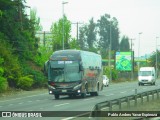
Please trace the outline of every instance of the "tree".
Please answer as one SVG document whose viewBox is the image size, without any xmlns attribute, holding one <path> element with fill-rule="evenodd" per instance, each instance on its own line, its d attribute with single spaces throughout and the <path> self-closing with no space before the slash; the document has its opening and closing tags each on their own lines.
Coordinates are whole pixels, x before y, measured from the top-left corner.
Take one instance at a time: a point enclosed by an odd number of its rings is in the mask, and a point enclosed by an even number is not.
<svg viewBox="0 0 160 120">
<path fill-rule="evenodd" d="M 78 42 L 75 38 L 72 38 L 72 39 L 69 43 L 71 49 L 80 49 Z"/>
<path fill-rule="evenodd" d="M 119 35 L 118 22 L 116 18 L 115 17 L 111 18 L 112 17 L 108 14 L 106 14 L 102 16 L 101 17 L 97 22 L 98 31 L 99 39 L 99 43 L 98 43 L 100 51 L 101 51 L 101 54 L 103 58 L 106 58 L 107 54 L 108 54 L 110 42 L 111 44 L 111 50 L 113 51 L 117 51 L 119 47 Z"/>
<path fill-rule="evenodd" d="M 110 15 L 106 14 L 102 16 L 101 17 L 97 22 L 98 32 L 100 38 L 99 39 L 99 46 L 101 49 L 105 49 L 109 48 L 110 33 L 110 23 L 109 18 L 110 20 Z"/>
<path fill-rule="evenodd" d="M 129 51 L 130 50 L 129 39 L 127 36 L 123 36 L 120 43 L 120 51 Z"/>
<path fill-rule="evenodd" d="M 80 27 L 79 32 L 79 38 L 78 43 L 80 47 L 80 49 L 85 50 L 86 50 L 88 46 L 86 38 L 86 33 L 87 25 L 83 25 L 85 26 Z"/>
<path fill-rule="evenodd" d="M 53 50 L 58 50 L 62 49 L 62 45 L 63 41 L 62 43 L 63 33 L 63 18 L 61 19 L 59 19 L 59 21 L 52 24 L 51 28 L 53 43 Z M 69 41 L 71 37 L 70 33 L 71 31 L 71 23 L 68 19 L 67 21 L 67 17 L 65 15 L 64 17 L 64 48 L 67 48 L 68 50 L 69 46 Z"/>
<path fill-rule="evenodd" d="M 88 27 L 86 31 L 87 41 L 89 49 L 93 49 L 94 47 L 94 45 L 96 41 L 96 23 L 94 23 L 94 19 L 92 17 L 89 22 L 89 23 Z"/>
<path fill-rule="evenodd" d="M 20 88 L 22 87 L 18 85 L 19 81 L 22 77 L 26 78 L 25 76 L 31 75 L 35 76 L 35 71 L 31 73 L 31 69 L 27 70 L 26 68 L 31 66 L 28 62 L 32 63 L 34 59 L 38 52 L 37 53 L 38 48 L 37 43 L 37 39 L 35 36 L 35 30 L 34 25 L 27 16 L 25 12 L 25 0 L 0 0 L 0 51 L 0 57 L 5 60 L 4 61 L 1 65 L 4 71 L 5 72 L 1 71 L 1 77 L 5 78 L 7 80 L 9 87 Z M 34 83 L 36 83 L 35 80 Z"/>
<path fill-rule="evenodd" d="M 115 51 L 119 50 L 119 34 L 118 21 L 114 16 L 111 21 L 111 38 L 110 38 L 112 42 L 111 49 L 111 50 Z"/>
<path fill-rule="evenodd" d="M 37 10 L 35 9 L 31 9 L 30 14 L 30 19 L 34 26 L 35 31 L 42 31 L 43 28 L 41 24 L 40 23 L 40 19 L 41 18 L 37 17 Z"/>
</svg>

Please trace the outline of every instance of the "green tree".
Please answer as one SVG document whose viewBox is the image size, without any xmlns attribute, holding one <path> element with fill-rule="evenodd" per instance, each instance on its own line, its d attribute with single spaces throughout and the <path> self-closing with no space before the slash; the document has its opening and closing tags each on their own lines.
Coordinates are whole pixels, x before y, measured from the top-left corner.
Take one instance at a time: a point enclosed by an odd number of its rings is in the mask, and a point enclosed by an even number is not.
<svg viewBox="0 0 160 120">
<path fill-rule="evenodd" d="M 117 51 L 119 47 L 119 33 L 118 22 L 116 18 L 115 17 L 111 18 L 112 17 L 108 14 L 104 14 L 97 22 L 97 25 L 98 29 L 97 27 L 99 38 L 99 44 L 98 42 L 99 48 L 100 50 L 103 58 L 107 58 L 105 57 L 109 55 L 107 55 L 109 51 L 110 42 L 111 44 L 111 50 L 113 51 Z M 113 57 L 114 52 L 112 55 Z"/>
<path fill-rule="evenodd" d="M 129 39 L 127 36 L 123 36 L 120 43 L 120 51 L 129 51 L 130 50 Z"/>
<path fill-rule="evenodd" d="M 160 67 L 160 51 L 158 49 L 156 54 L 156 52 L 155 52 L 149 57 L 147 61 L 149 62 L 147 63 L 151 66 L 154 66 L 156 69 L 156 55 L 157 57 L 157 66 L 159 71 Z"/>
<path fill-rule="evenodd" d="M 100 38 L 99 39 L 99 48 L 101 48 L 107 50 L 105 49 L 109 48 L 110 33 L 110 15 L 106 14 L 102 16 L 101 17 L 97 22 L 98 32 Z"/>
<path fill-rule="evenodd" d="M 86 27 L 88 27 L 86 33 L 88 46 L 90 50 L 94 48 L 94 43 L 96 43 L 96 23 L 95 23 L 93 18 L 92 17 L 89 21 L 89 25 Z"/>
<path fill-rule="evenodd" d="M 111 21 L 111 43 L 112 41 L 111 49 L 112 51 L 116 51 L 119 50 L 119 34 L 118 21 L 114 16 Z"/>
<path fill-rule="evenodd" d="M 84 26 L 80 27 L 79 32 L 79 38 L 78 43 L 80 47 L 80 49 L 85 50 L 86 50 L 88 46 L 86 38 L 86 33 L 87 25 L 82 25 Z"/>
<path fill-rule="evenodd" d="M 53 43 L 53 50 L 58 50 L 62 49 L 62 47 L 63 41 L 62 43 L 63 35 L 63 18 L 61 19 L 59 19 L 59 21 L 52 24 L 51 28 Z M 69 46 L 69 41 L 71 38 L 71 34 L 70 36 L 71 30 L 71 23 L 68 19 L 67 21 L 67 17 L 65 15 L 64 17 L 64 46 L 65 50 L 67 48 L 68 50 Z"/>
<path fill-rule="evenodd" d="M 3 71 L 4 69 L 3 75 L 3 79 L 4 77 L 7 81 L 9 85 L 9 87 L 21 88 L 22 87 L 18 85 L 20 81 L 19 80 L 24 77 L 30 75 L 30 74 L 34 76 L 34 73 L 31 73 L 30 70 L 26 71 L 26 66 L 30 66 L 30 64 L 28 64 L 28 60 L 29 61 L 33 62 L 34 57 L 36 56 L 38 52 L 38 48 L 37 44 L 38 42 L 36 37 L 35 36 L 35 28 L 34 23 L 30 21 L 25 12 L 25 0 L 0 0 L 0 10 L 2 14 L 1 13 L 0 20 L 0 57 L 5 60 L 4 61 L 2 65 Z M 27 84 L 30 85 L 32 84 Z"/>
<path fill-rule="evenodd" d="M 71 49 L 80 49 L 78 42 L 75 38 L 72 38 L 72 39 L 69 43 Z"/>
<path fill-rule="evenodd" d="M 43 28 L 41 24 L 40 23 L 40 19 L 37 15 L 37 11 L 34 7 L 34 9 L 31 9 L 30 14 L 30 19 L 34 26 L 35 31 L 42 31 Z"/>
<path fill-rule="evenodd" d="M 0 57 L 0 93 L 6 91 L 8 86 L 8 81 L 7 83 L 6 77 L 5 79 L 3 75 L 4 73 L 4 67 L 1 65 L 4 63 L 4 59 Z"/>
</svg>

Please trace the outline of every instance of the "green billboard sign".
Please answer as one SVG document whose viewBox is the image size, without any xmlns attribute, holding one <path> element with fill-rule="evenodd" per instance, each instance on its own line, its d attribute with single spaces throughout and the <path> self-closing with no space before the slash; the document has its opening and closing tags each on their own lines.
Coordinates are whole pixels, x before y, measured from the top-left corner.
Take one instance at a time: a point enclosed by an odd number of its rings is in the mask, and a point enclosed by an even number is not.
<svg viewBox="0 0 160 120">
<path fill-rule="evenodd" d="M 116 64 L 115 62 L 116 66 L 116 70 L 123 71 L 131 71 L 132 69 L 132 63 L 131 54 L 132 56 L 131 52 L 116 52 Z"/>
</svg>

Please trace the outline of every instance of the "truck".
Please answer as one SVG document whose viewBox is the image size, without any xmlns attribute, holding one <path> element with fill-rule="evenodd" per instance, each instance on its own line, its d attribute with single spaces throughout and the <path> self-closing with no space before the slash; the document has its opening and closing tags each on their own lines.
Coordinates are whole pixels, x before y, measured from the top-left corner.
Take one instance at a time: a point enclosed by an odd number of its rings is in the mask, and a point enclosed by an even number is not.
<svg viewBox="0 0 160 120">
<path fill-rule="evenodd" d="M 141 85 L 148 84 L 155 85 L 156 81 L 156 77 L 155 68 L 153 67 L 141 67 L 139 71 L 138 78 L 138 85 L 140 86 Z"/>
<path fill-rule="evenodd" d="M 48 88 L 49 94 L 53 94 L 55 97 L 55 99 L 59 99 L 60 95 L 67 95 L 71 97 L 79 95 L 83 98 L 85 98 L 88 93 L 92 96 L 98 96 L 99 92 L 99 91 L 103 90 L 103 75 L 102 60 L 101 55 L 91 52 L 79 50 L 58 50 L 60 51 L 56 51 L 51 55 L 49 60 L 45 62 L 44 66 L 45 70 L 44 70 L 48 78 Z"/>
</svg>

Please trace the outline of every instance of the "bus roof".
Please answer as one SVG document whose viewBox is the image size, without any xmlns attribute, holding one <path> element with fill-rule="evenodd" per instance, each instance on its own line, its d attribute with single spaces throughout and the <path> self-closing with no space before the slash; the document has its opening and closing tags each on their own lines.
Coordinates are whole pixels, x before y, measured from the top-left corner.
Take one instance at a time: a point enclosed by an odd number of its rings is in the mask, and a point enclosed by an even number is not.
<svg viewBox="0 0 160 120">
<path fill-rule="evenodd" d="M 53 60 L 80 60 L 82 55 L 87 54 L 88 55 L 101 56 L 95 53 L 81 50 L 75 50 L 69 49 L 67 50 L 62 50 L 56 51 L 51 55 L 50 59 Z"/>
</svg>

